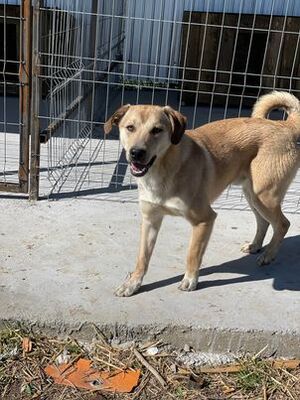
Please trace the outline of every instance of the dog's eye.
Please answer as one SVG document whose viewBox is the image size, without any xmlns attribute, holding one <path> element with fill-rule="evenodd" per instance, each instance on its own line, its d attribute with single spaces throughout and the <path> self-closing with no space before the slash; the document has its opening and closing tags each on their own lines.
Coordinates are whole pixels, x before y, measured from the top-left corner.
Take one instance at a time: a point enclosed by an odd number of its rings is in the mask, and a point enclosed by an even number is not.
<svg viewBox="0 0 300 400">
<path fill-rule="evenodd" d="M 158 127 L 154 127 L 151 131 L 151 133 L 155 135 L 158 134 L 163 131 L 163 129 Z"/>
<path fill-rule="evenodd" d="M 129 132 L 133 132 L 135 129 L 136 128 L 132 125 L 128 125 L 126 128 Z"/>
</svg>

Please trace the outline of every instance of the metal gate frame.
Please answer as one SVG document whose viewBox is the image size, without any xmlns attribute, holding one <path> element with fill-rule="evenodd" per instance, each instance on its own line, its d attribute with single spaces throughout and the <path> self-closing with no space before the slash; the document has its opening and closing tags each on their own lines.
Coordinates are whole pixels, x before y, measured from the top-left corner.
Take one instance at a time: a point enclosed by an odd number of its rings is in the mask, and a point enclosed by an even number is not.
<svg viewBox="0 0 300 400">
<path fill-rule="evenodd" d="M 20 135 L 19 140 L 19 154 L 18 183 L 0 181 L 0 192 L 25 193 L 29 193 L 30 199 L 37 199 L 38 195 L 38 191 L 36 186 L 38 169 L 33 167 L 36 163 L 33 162 L 32 158 L 36 159 L 38 154 L 39 149 L 35 145 L 37 132 L 31 128 L 34 115 L 32 113 L 32 61 L 32 30 L 35 25 L 33 18 L 33 10 L 31 0 L 22 0 L 20 6 L 20 32 L 21 30 L 20 41 L 19 68 L 19 96 L 20 124 L 19 131 Z"/>
</svg>

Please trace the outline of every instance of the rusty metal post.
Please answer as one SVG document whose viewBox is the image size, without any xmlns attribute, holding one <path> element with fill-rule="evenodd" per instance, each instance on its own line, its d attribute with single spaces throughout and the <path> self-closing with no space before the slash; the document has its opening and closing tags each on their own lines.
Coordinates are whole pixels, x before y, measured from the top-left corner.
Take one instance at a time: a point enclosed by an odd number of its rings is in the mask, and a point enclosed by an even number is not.
<svg viewBox="0 0 300 400">
<path fill-rule="evenodd" d="M 30 163 L 30 177 L 29 200 L 37 200 L 39 195 L 40 161 L 40 126 L 39 117 L 40 95 L 41 92 L 40 87 L 39 73 L 40 57 L 40 14 L 41 0 L 33 0 L 33 18 L 32 41 L 32 90 L 31 113 L 31 140 Z"/>
<path fill-rule="evenodd" d="M 21 118 L 20 135 L 20 148 L 19 171 L 19 176 L 20 192 L 28 192 L 29 164 L 29 148 L 31 100 L 31 77 L 32 67 L 31 63 L 32 57 L 32 13 L 31 0 L 22 0 L 21 5 L 21 32 L 20 55 L 20 67 L 19 71 L 20 89 L 20 114 Z"/>
</svg>

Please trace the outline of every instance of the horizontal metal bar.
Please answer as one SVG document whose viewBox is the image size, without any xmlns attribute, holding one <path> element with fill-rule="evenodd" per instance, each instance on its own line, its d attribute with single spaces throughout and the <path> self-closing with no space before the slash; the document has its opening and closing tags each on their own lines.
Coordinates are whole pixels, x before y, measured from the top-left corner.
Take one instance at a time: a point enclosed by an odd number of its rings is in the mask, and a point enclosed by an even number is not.
<svg viewBox="0 0 300 400">
<path fill-rule="evenodd" d="M 300 81 L 300 77 L 294 75 L 290 76 L 284 75 L 273 75 L 260 73 L 242 72 L 244 71 L 238 72 L 223 70 L 217 70 L 217 71 L 210 69 L 202 69 L 201 73 L 207 72 L 217 74 L 251 77 L 263 78 L 268 79 L 286 79 L 296 81 Z M 138 76 L 140 82 L 144 81 L 154 83 L 154 81 L 159 82 L 165 81 L 167 85 L 169 81 L 177 82 L 192 83 L 197 83 L 199 82 L 209 84 L 213 84 L 215 81 L 195 80 L 184 78 L 175 78 L 163 77 L 133 73 L 126 73 L 126 77 L 130 77 L 136 81 L 136 77 Z M 77 81 L 89 83 L 107 83 L 98 79 L 96 82 L 94 79 L 76 79 L 75 75 L 67 80 L 69 81 Z M 56 76 L 44 74 L 42 74 L 38 77 L 54 80 L 64 80 L 64 78 Z M 97 74 L 108 73 L 104 70 L 81 70 L 80 73 L 84 72 L 87 73 L 95 73 Z M 239 87 L 239 84 L 230 82 L 223 82 L 218 79 L 218 83 L 232 86 Z M 137 86 L 139 85 L 128 82 L 123 81 L 118 83 L 126 86 Z M 119 77 L 124 77 L 124 72 L 112 72 L 113 75 Z M 199 72 L 199 69 L 191 68 L 186 66 L 185 70 L 191 71 L 195 71 Z M 178 68 L 179 70 L 183 70 L 184 68 Z M 140 65 L 144 67 L 144 64 Z M 161 66 L 157 66 L 158 69 Z M 128 81 L 131 79 L 126 79 Z"/>
<path fill-rule="evenodd" d="M 219 80 L 215 81 L 202 80 L 180 79 L 178 78 L 173 81 L 192 84 L 197 84 L 199 83 L 207 85 L 212 85 L 216 84 L 229 87 L 239 88 L 243 88 L 245 87 L 253 89 L 266 89 L 264 90 L 276 89 L 272 86 L 264 86 L 259 83 L 258 85 L 251 85 L 247 83 L 247 85 L 220 81 Z M 116 86 L 128 86 L 128 88 L 139 88 L 152 89 L 156 81 L 152 81 L 152 86 L 143 85 L 142 82 L 140 85 L 134 84 L 128 84 L 121 82 L 109 82 L 109 85 Z M 186 88 L 172 88 L 167 86 L 163 87 L 158 86 L 153 89 L 160 90 L 171 90 L 175 91 L 182 90 L 185 92 L 197 93 L 208 93 L 205 91 L 193 90 Z M 104 81 L 93 81 L 86 79 L 74 79 L 73 82 L 80 82 L 89 83 L 93 82 L 94 84 L 103 85 L 107 85 L 108 83 Z M 299 78 L 290 77 L 270 76 L 271 79 L 288 79 L 289 81 L 294 80 L 298 80 Z M 136 74 L 125 74 L 135 79 L 136 79 Z M 40 75 L 40 77 L 45 78 L 51 78 L 50 76 L 44 75 Z M 145 78 L 151 78 L 151 76 L 147 76 L 139 75 L 140 77 Z M 258 79 L 263 76 L 259 74 L 255 75 Z M 122 76 L 124 74 L 118 73 L 113 74 Z M 299 92 L 299 90 L 295 89 L 294 92 Z M 284 88 L 277 88 L 281 90 L 284 90 Z M 253 98 L 257 99 L 257 96 L 253 96 Z M 231 94 L 235 96 L 239 96 L 236 94 Z M 157 79 L 156 82 L 160 82 Z M 213 93 L 218 94 L 217 92 Z M 247 74 L 244 76 L 248 76 Z M 218 93 L 223 94 L 225 93 Z"/>
<path fill-rule="evenodd" d="M 266 32 L 271 32 L 278 33 L 282 34 L 283 30 L 277 29 L 264 28 L 256 27 L 255 24 L 250 27 L 243 27 L 239 25 L 214 24 L 210 24 L 207 22 L 200 23 L 189 21 L 180 21 L 155 18 L 140 17 L 132 16 L 131 14 L 130 19 L 132 21 L 139 21 L 143 22 L 147 21 L 149 22 L 153 22 L 178 25 L 195 26 L 218 27 L 223 30 L 225 28 L 242 30 Z M 110 14 L 94 13 L 83 11 L 56 9 L 55 12 L 64 14 L 66 13 L 70 14 L 87 15 L 98 17 L 114 18 L 115 20 L 120 19 L 128 20 L 128 15 L 120 15 Z M 286 14 L 282 15 L 268 14 L 257 14 L 249 14 L 254 16 L 261 15 L 268 17 L 274 17 L 272 16 L 281 17 L 283 20 L 287 17 L 299 17 Z M 240 13 L 231 13 L 223 12 L 219 14 L 225 15 L 234 15 L 238 16 Z M 284 31 L 284 33 L 294 34 L 298 35 L 300 32 L 288 31 Z M 203 11 L 198 13 L 207 14 L 211 14 L 211 11 Z M 41 8 L 39 10 L 48 11 L 48 8 Z M 191 16 L 194 11 L 190 11 Z"/>
<path fill-rule="evenodd" d="M 5 81 L 0 81 L 0 86 L 14 86 L 18 87 L 22 85 L 18 82 L 12 82 L 4 80 Z"/>
<path fill-rule="evenodd" d="M 15 20 L 20 21 L 21 19 L 21 17 L 16 17 L 5 15 L 0 15 L 0 19 L 4 19 L 5 21 L 10 20 Z"/>
<path fill-rule="evenodd" d="M 6 122 L 5 120 L 5 122 L 2 120 L 0 120 L 0 124 L 4 124 L 3 125 L 5 124 L 7 126 L 13 126 L 18 127 L 23 124 L 20 122 L 21 123 Z"/>
<path fill-rule="evenodd" d="M 20 61 L 19 60 L 15 60 L 7 59 L 0 58 L 0 62 L 5 62 L 9 63 L 20 64 Z M 5 71 L 3 72 L 1 72 L 1 74 L 6 73 Z"/>
<path fill-rule="evenodd" d="M 156 64 L 143 62 L 125 61 L 120 60 L 116 59 L 100 59 L 96 58 L 94 59 L 90 59 L 96 62 L 102 62 L 113 63 L 121 65 L 134 66 L 144 67 L 163 68 L 169 69 L 175 71 L 181 71 L 185 70 L 192 71 L 199 73 L 199 68 L 195 67 L 186 66 L 184 67 L 171 65 L 161 64 Z M 237 75 L 241 75 L 266 78 L 274 78 L 274 74 L 258 73 L 253 73 L 246 71 L 237 71 L 218 69 L 218 70 L 206 68 L 201 68 L 201 72 L 207 72 L 220 74 Z M 44 64 L 39 64 L 39 67 L 55 69 L 61 71 L 61 70 L 72 71 L 72 67 L 66 66 L 59 66 Z M 84 68 L 79 72 L 99 74 L 107 73 L 107 70 L 98 69 L 92 69 Z M 286 79 L 291 79 L 300 80 L 300 77 L 296 76 L 276 75 L 275 78 Z M 65 79 L 61 77 L 50 75 L 44 74 L 40 74 L 39 77 L 51 79 Z M 130 73 L 126 73 L 125 76 L 139 76 L 139 78 L 151 78 L 151 75 L 146 75 Z M 176 78 L 160 77 L 156 77 L 163 80 L 176 80 L 180 81 L 180 78 Z M 114 75 L 120 76 L 124 76 L 124 72 L 113 72 Z M 61 54 L 53 54 L 53 56 L 56 57 L 61 57 Z M 48 53 L 42 53 L 42 55 L 52 55 L 52 54 Z M 88 81 L 93 83 L 93 80 Z M 184 80 L 186 83 L 187 81 L 185 78 Z"/>
<path fill-rule="evenodd" d="M 109 53 L 109 50 L 105 50 L 100 56 L 96 57 L 90 57 L 82 55 L 63 54 L 61 53 L 51 53 L 44 51 L 40 51 L 39 54 L 41 56 L 48 56 L 61 58 L 63 56 L 65 60 L 79 60 L 82 62 L 86 60 L 87 61 L 94 62 L 99 61 L 111 62 L 115 61 L 121 63 L 119 64 L 126 63 L 127 63 L 127 61 L 123 61 L 119 59 L 108 58 L 103 58 L 103 55 Z M 111 50 L 115 49 L 117 47 L 122 43 L 123 43 L 125 39 L 125 35 L 122 35 L 121 39 L 113 46 L 111 46 Z M 46 66 L 51 67 L 49 64 Z M 54 64 L 53 67 L 57 67 Z"/>
<path fill-rule="evenodd" d="M 65 33 L 68 33 L 73 32 L 77 30 L 80 30 L 80 26 L 78 24 L 78 26 L 64 30 L 54 32 L 50 32 L 52 33 L 46 35 L 42 35 L 42 39 L 47 39 L 45 38 L 53 37 L 61 35 Z"/>
<path fill-rule="evenodd" d="M 0 77 L 4 77 L 2 76 L 7 77 L 14 76 L 18 77 L 19 75 L 19 73 L 17 72 L 6 71 L 2 73 L 1 72 Z"/>
</svg>

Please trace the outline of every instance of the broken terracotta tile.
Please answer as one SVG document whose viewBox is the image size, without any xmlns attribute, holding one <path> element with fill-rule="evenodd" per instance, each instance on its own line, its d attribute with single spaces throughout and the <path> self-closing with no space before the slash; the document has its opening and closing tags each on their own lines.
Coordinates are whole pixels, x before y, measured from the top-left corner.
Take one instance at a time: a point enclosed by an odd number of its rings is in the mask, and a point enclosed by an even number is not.
<svg viewBox="0 0 300 400">
<path fill-rule="evenodd" d="M 140 370 L 133 371 L 129 370 L 119 371 L 115 373 L 99 371 L 91 367 L 93 361 L 81 358 L 77 362 L 73 363 L 62 364 L 58 366 L 54 364 L 48 365 L 45 369 L 46 374 L 54 379 L 55 383 L 90 390 L 94 390 L 98 389 L 123 393 L 128 393 L 132 391 L 135 386 L 137 386 L 140 375 Z"/>
</svg>

